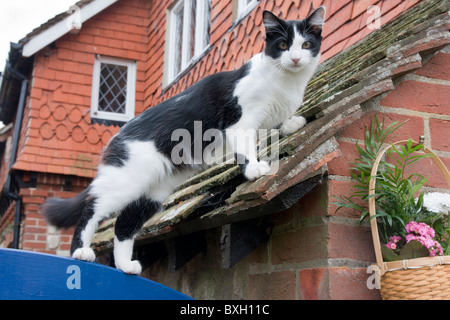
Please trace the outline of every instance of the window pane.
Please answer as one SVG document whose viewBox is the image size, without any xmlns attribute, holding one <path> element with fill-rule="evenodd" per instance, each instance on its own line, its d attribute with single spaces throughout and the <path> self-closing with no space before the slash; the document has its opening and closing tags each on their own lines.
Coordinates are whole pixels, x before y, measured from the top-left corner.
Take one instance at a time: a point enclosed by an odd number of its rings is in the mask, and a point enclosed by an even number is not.
<svg viewBox="0 0 450 320">
<path fill-rule="evenodd" d="M 210 29 L 211 21 L 210 23 L 211 9 L 211 0 L 204 0 L 205 9 L 204 12 L 204 26 L 205 24 L 203 35 L 202 34 L 203 40 L 202 47 L 204 48 L 209 45 L 210 39 Z"/>
<path fill-rule="evenodd" d="M 190 13 L 189 37 L 189 47 L 187 61 L 190 61 L 195 55 L 195 48 L 196 34 L 197 14 L 197 0 L 191 0 Z"/>
<path fill-rule="evenodd" d="M 177 14 L 176 12 L 175 19 L 176 19 L 175 26 L 176 24 L 175 36 L 175 47 L 176 51 L 174 53 L 174 77 L 179 73 L 181 72 L 182 68 L 182 59 L 183 33 L 184 11 L 182 7 Z"/>
<path fill-rule="evenodd" d="M 177 77 L 183 70 L 189 66 L 196 57 L 198 57 L 209 44 L 211 5 L 211 0 L 179 0 L 178 4 L 173 10 L 171 14 L 171 27 L 170 34 L 172 38 L 169 50 L 171 51 L 170 58 L 171 65 L 168 69 L 170 73 L 169 80 L 170 81 Z"/>
<path fill-rule="evenodd" d="M 111 64 L 102 63 L 100 73 L 99 99 L 98 106 L 99 111 L 109 112 L 122 114 L 126 114 L 126 105 L 127 83 L 128 69 L 126 66 L 122 66 Z"/>
</svg>

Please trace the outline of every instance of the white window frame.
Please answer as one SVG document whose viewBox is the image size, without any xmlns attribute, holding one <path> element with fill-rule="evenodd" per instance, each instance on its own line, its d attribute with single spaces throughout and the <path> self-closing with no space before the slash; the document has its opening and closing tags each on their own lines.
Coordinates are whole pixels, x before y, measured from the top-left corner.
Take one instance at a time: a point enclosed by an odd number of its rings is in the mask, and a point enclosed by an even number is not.
<svg viewBox="0 0 450 320">
<path fill-rule="evenodd" d="M 104 56 L 96 55 L 93 72 L 93 77 L 91 101 L 91 110 L 90 114 L 92 118 L 103 120 L 109 120 L 123 122 L 127 122 L 135 116 L 135 106 L 136 84 L 137 65 L 136 61 Z M 127 67 L 127 81 L 126 100 L 125 113 L 123 114 L 111 112 L 99 111 L 98 104 L 99 101 L 100 87 L 101 67 L 102 63 L 123 66 Z"/>
<path fill-rule="evenodd" d="M 193 56 L 189 60 L 190 38 L 191 13 L 190 15 L 191 0 L 179 0 L 168 12 L 169 23 L 168 34 L 168 40 L 169 44 L 168 49 L 167 74 L 168 72 L 167 83 L 171 83 L 173 81 L 200 57 L 202 56 L 209 46 L 209 41 L 205 44 L 205 35 L 208 24 L 210 24 L 210 18 L 205 11 L 207 7 L 207 2 L 209 2 L 209 7 L 211 7 L 211 0 L 197 0 L 196 15 L 195 37 L 194 52 Z M 184 10 L 183 19 L 183 32 L 182 53 L 178 52 L 176 47 L 177 31 L 177 14 L 182 10 Z M 181 54 L 181 67 L 178 73 L 175 68 L 175 56 Z"/>
<path fill-rule="evenodd" d="M 247 15 L 259 4 L 260 0 L 251 0 L 251 2 L 247 3 L 247 0 L 237 0 L 237 13 L 235 21 L 237 22 L 244 18 Z"/>
</svg>

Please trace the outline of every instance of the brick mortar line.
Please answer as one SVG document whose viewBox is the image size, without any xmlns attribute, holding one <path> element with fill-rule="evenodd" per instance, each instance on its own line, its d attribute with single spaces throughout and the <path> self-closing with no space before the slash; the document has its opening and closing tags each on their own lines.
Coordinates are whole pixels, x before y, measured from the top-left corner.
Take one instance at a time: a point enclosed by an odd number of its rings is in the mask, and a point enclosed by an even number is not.
<svg viewBox="0 0 450 320">
<path fill-rule="evenodd" d="M 334 175 L 330 175 L 329 177 L 328 175 L 328 179 L 332 181 L 349 182 L 354 182 L 351 177 L 347 176 Z M 423 188 L 427 193 L 432 192 L 450 193 L 449 189 L 445 188 L 441 188 L 425 186 Z"/>
<path fill-rule="evenodd" d="M 409 109 L 401 108 L 390 107 L 384 106 L 380 106 L 379 112 L 380 111 L 382 111 L 386 113 L 390 113 L 402 115 L 407 115 L 412 116 L 421 117 L 425 119 L 438 120 L 445 120 L 450 121 L 450 115 L 441 114 L 437 114 L 428 112 L 418 111 Z"/>
<path fill-rule="evenodd" d="M 274 265 L 270 262 L 262 264 L 250 264 L 248 271 L 248 276 L 254 275 L 269 274 L 277 272 L 290 271 L 298 273 L 298 271 L 311 269 L 324 268 L 341 268 L 345 267 L 352 270 L 357 269 L 366 268 L 376 261 L 366 261 L 356 260 L 348 258 L 325 258 L 323 259 L 318 259 L 301 262 L 287 263 L 283 263 Z M 299 282 L 296 283 L 299 285 Z"/>
<path fill-rule="evenodd" d="M 414 73 L 409 73 L 401 77 L 401 82 L 406 81 L 414 81 L 426 83 L 430 84 L 434 84 L 450 86 L 450 81 L 446 80 L 433 78 L 416 74 Z"/>
<path fill-rule="evenodd" d="M 426 131 L 425 133 L 425 146 L 430 149 L 438 156 L 444 158 L 450 158 L 450 151 L 445 151 L 432 149 L 431 146 L 431 141 L 430 137 L 427 137 Z M 357 141 L 360 145 L 364 145 L 364 141 L 357 139 L 344 137 L 340 137 L 336 140 L 344 142 L 355 144 Z M 345 180 L 346 177 L 350 178 L 349 176 L 331 175 L 327 177 L 331 180 L 342 181 L 348 181 L 350 180 Z M 385 143 L 384 146 L 387 146 L 390 145 Z"/>
<path fill-rule="evenodd" d="M 333 181 L 348 182 L 354 182 L 350 176 L 336 175 L 330 175 L 329 174 L 328 179 Z"/>
</svg>

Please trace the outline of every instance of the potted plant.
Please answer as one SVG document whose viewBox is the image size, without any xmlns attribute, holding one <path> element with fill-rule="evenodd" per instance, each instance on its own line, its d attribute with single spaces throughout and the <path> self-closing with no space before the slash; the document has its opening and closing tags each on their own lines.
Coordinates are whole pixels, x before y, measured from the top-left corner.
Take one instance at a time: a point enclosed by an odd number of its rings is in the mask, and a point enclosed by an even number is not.
<svg viewBox="0 0 450 320">
<path fill-rule="evenodd" d="M 383 299 L 440 298 L 450 299 L 450 260 L 450 248 L 449 244 L 450 226 L 449 214 L 450 204 L 450 195 L 443 193 L 426 193 L 422 190 L 428 178 L 418 173 L 411 173 L 411 165 L 429 157 L 440 170 L 450 187 L 450 174 L 440 159 L 422 144 L 409 140 L 386 144 L 388 137 L 403 124 L 395 122 L 388 126 L 383 122 L 375 118 L 370 129 L 366 129 L 364 147 L 356 143 L 359 158 L 353 162 L 352 178 L 355 182 L 353 194 L 349 197 L 337 198 L 338 209 L 345 207 L 361 211 L 361 222 L 366 219 L 370 220 L 377 264 L 380 272 L 381 292 Z M 428 280 L 414 281 L 415 273 L 426 271 Z M 354 198 L 370 203 L 368 207 L 360 204 Z M 436 272 L 441 272 L 441 279 L 436 279 Z M 408 279 L 403 287 L 400 278 Z"/>
</svg>

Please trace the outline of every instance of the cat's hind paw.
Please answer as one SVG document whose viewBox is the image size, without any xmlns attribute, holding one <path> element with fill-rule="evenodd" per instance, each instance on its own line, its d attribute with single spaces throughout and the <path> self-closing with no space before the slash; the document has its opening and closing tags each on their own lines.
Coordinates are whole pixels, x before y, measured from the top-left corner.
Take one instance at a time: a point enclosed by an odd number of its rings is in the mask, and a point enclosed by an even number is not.
<svg viewBox="0 0 450 320">
<path fill-rule="evenodd" d="M 76 259 L 85 261 L 92 262 L 94 261 L 96 257 L 94 252 L 93 249 L 86 247 L 82 247 L 84 248 L 80 248 L 76 249 L 72 255 L 72 257 Z"/>
<path fill-rule="evenodd" d="M 307 121 L 304 117 L 300 116 L 294 116 L 288 120 L 284 123 L 282 125 L 280 128 L 280 132 L 282 136 L 288 136 L 294 133 L 305 126 L 307 122 Z"/>
<path fill-rule="evenodd" d="M 245 170 L 244 175 L 248 180 L 253 181 L 264 175 L 265 175 L 270 171 L 270 167 L 268 163 L 265 161 L 261 161 L 259 162 L 247 163 Z"/>
</svg>

